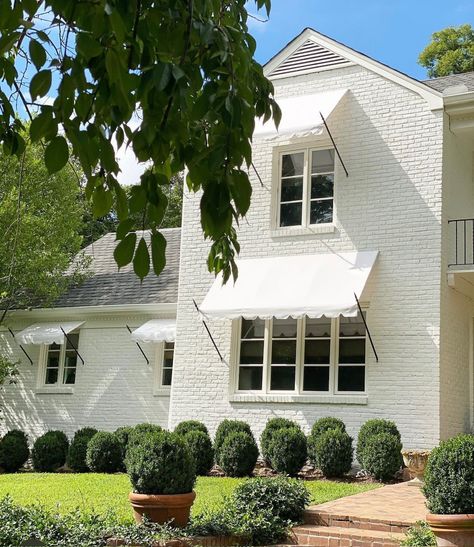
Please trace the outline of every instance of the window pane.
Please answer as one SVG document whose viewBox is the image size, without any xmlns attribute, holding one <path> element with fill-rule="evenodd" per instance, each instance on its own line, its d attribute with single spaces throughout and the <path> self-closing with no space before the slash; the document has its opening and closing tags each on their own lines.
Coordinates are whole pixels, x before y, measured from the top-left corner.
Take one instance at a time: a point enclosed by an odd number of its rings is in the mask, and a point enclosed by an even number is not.
<svg viewBox="0 0 474 547">
<path fill-rule="evenodd" d="M 242 364 L 263 364 L 263 359 L 264 345 L 263 341 L 241 341 L 240 362 Z"/>
<path fill-rule="evenodd" d="M 305 351 L 304 364 L 330 364 L 330 339 L 326 340 L 305 340 Z"/>
<path fill-rule="evenodd" d="M 289 390 L 293 391 L 295 388 L 295 373 L 296 367 L 292 366 L 286 367 L 271 367 L 271 383 L 270 390 L 283 390 L 287 391 Z"/>
<path fill-rule="evenodd" d="M 66 340 L 66 349 L 70 349 L 74 350 L 74 348 L 78 349 L 79 335 L 78 333 L 74 334 L 68 334 L 68 336 Z"/>
<path fill-rule="evenodd" d="M 287 341 L 277 340 L 272 341 L 272 364 L 292 364 L 296 363 L 296 340 Z"/>
<path fill-rule="evenodd" d="M 333 197 L 333 193 L 334 179 L 333 175 L 313 175 L 311 178 L 311 199 L 320 198 Z"/>
<path fill-rule="evenodd" d="M 359 313 L 357 317 L 340 317 L 340 337 L 359 336 L 365 336 L 366 332 L 364 323 Z"/>
<path fill-rule="evenodd" d="M 293 319 L 286 319 L 280 320 L 274 318 L 272 327 L 273 329 L 273 338 L 296 338 L 297 334 L 297 320 Z"/>
<path fill-rule="evenodd" d="M 243 339 L 264 338 L 265 324 L 264 320 L 259 319 L 253 320 L 248 320 L 242 319 L 241 336 L 242 340 Z"/>
<path fill-rule="evenodd" d="M 329 375 L 330 367 L 311 367 L 305 366 L 304 368 L 303 391 L 329 391 Z"/>
<path fill-rule="evenodd" d="M 282 179 L 281 184 L 281 202 L 293 201 L 302 200 L 303 190 L 303 178 L 293 178 L 289 179 Z"/>
<path fill-rule="evenodd" d="M 76 367 L 77 363 L 77 356 L 75 352 L 67 351 L 66 355 L 65 356 L 65 367 L 69 367 L 71 368 Z"/>
<path fill-rule="evenodd" d="M 47 370 L 46 368 L 46 373 L 45 384 L 56 384 L 58 379 L 58 369 L 56 368 L 48 368 Z"/>
<path fill-rule="evenodd" d="M 60 354 L 59 351 L 50 351 L 48 352 L 47 363 L 47 367 L 58 367 L 59 365 L 59 358 Z"/>
<path fill-rule="evenodd" d="M 291 226 L 296 226 L 302 224 L 302 203 L 289 203 L 287 204 L 281 204 L 280 209 L 280 227 Z"/>
<path fill-rule="evenodd" d="M 338 369 L 338 391 L 365 391 L 365 366 L 340 366 Z"/>
<path fill-rule="evenodd" d="M 333 172 L 334 170 L 334 152 L 333 148 L 328 150 L 320 150 L 312 152 L 312 167 L 311 174 Z"/>
<path fill-rule="evenodd" d="M 170 369 L 163 369 L 162 373 L 162 385 L 165 386 L 170 386 L 172 382 L 172 370 Z"/>
<path fill-rule="evenodd" d="M 239 372 L 239 390 L 262 390 L 262 385 L 263 367 L 240 367 Z"/>
<path fill-rule="evenodd" d="M 291 176 L 303 175 L 304 161 L 304 152 L 288 154 L 282 156 L 282 177 Z"/>
<path fill-rule="evenodd" d="M 64 370 L 64 374 L 63 383 L 66 384 L 74 384 L 75 382 L 76 372 L 76 368 L 65 368 Z"/>
<path fill-rule="evenodd" d="M 359 339 L 355 339 L 347 338 L 345 339 L 340 339 L 339 346 L 339 363 L 344 364 L 365 364 L 365 338 Z"/>
<path fill-rule="evenodd" d="M 312 201 L 310 208 L 310 224 L 327 223 L 332 222 L 333 218 L 333 200 L 329 200 L 319 201 Z"/>
<path fill-rule="evenodd" d="M 163 367 L 170 368 L 174 367 L 173 366 L 173 351 L 167 350 L 168 351 L 165 350 L 164 354 Z"/>
<path fill-rule="evenodd" d="M 174 350 L 174 342 L 165 342 L 165 344 L 164 349 L 167 350 Z"/>
<path fill-rule="evenodd" d="M 326 337 L 330 338 L 331 334 L 331 320 L 327 318 L 323 317 L 322 318 L 314 319 L 307 318 L 305 326 L 305 338 L 318 337 Z"/>
</svg>

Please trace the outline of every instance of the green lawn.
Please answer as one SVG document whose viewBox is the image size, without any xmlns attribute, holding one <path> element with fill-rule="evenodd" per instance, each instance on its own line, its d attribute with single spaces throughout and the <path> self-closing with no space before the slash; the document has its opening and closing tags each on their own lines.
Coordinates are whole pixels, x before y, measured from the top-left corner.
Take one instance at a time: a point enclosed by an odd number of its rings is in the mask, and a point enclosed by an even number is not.
<svg viewBox="0 0 474 547">
<path fill-rule="evenodd" d="M 128 476 L 124 474 L 107 475 L 103 474 L 56 474 L 24 473 L 22 474 L 8 474 L 0 475 L 0 499 L 9 494 L 13 501 L 21 505 L 40 504 L 44 507 L 66 513 L 77 508 L 85 511 L 102 513 L 112 509 L 121 521 L 132 521 L 132 515 L 127 494 L 131 490 Z M 199 477 L 195 488 L 197 495 L 192 514 L 198 514 L 206 510 L 218 509 L 225 497 L 230 494 L 237 485 L 246 479 Z M 306 481 L 312 496 L 312 503 L 321 503 L 375 488 L 374 484 L 360 484 L 325 481 Z"/>
</svg>

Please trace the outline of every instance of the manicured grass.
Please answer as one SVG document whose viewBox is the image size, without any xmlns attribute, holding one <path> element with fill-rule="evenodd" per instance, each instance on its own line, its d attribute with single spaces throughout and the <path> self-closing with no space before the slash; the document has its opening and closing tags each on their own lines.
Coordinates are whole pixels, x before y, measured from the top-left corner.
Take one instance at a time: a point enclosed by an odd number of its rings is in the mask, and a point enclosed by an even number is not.
<svg viewBox="0 0 474 547">
<path fill-rule="evenodd" d="M 128 477 L 124 474 L 107 475 L 103 474 L 56 474 L 25 473 L 21 474 L 8 474 L 0 475 L 0 499 L 9 494 L 13 501 L 21 505 L 40 504 L 44 507 L 64 513 L 69 512 L 77 508 L 86 512 L 104 513 L 110 510 L 116 513 L 119 520 L 131 522 L 132 516 L 128 495 L 131 489 Z M 197 495 L 193 508 L 193 514 L 198 514 L 206 510 L 217 510 L 222 504 L 225 497 L 232 493 L 235 487 L 246 479 L 199 477 L 195 488 Z M 321 503 L 375 488 L 378 485 L 325 481 L 306 481 L 312 496 L 312 503 Z"/>
</svg>

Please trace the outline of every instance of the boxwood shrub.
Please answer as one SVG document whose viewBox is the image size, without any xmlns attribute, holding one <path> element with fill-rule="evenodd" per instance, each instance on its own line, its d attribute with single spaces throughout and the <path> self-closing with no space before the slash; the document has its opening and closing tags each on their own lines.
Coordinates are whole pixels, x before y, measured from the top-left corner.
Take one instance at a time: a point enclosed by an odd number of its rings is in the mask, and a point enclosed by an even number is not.
<svg viewBox="0 0 474 547">
<path fill-rule="evenodd" d="M 204 423 L 197 420 L 188 420 L 179 423 L 175 428 L 174 432 L 181 435 L 184 435 L 191 431 L 200 431 L 208 435 L 209 433 L 207 428 Z"/>
<path fill-rule="evenodd" d="M 239 432 L 243 432 L 249 434 L 253 439 L 253 435 L 249 425 L 245 422 L 237 420 L 233 420 L 225 419 L 219 425 L 216 431 L 214 442 L 214 446 L 215 460 L 218 465 L 221 465 L 220 460 L 220 449 L 225 439 L 230 433 Z"/>
<path fill-rule="evenodd" d="M 132 426 L 122 426 L 115 430 L 114 434 L 119 442 L 121 449 L 121 456 L 122 462 L 120 468 L 121 471 L 125 471 L 125 466 L 124 461 L 127 447 L 130 433 L 134 430 Z"/>
<path fill-rule="evenodd" d="M 90 440 L 87 448 L 86 461 L 87 465 L 91 471 L 99 473 L 113 473 L 119 471 L 122 465 L 122 451 L 121 446 L 116 436 L 112 433 L 102 431 L 95 434 Z"/>
<path fill-rule="evenodd" d="M 401 455 L 402 445 L 398 437 L 389 433 L 379 433 L 369 437 L 364 448 L 363 455 L 364 469 L 374 477 L 379 480 L 388 480 L 394 477 L 395 473 L 400 469 L 403 460 Z"/>
<path fill-rule="evenodd" d="M 28 439 L 25 433 L 19 430 L 10 430 L 0 441 L 0 467 L 7 473 L 17 472 L 25 464 L 29 457 Z"/>
<path fill-rule="evenodd" d="M 86 454 L 89 441 L 97 432 L 96 428 L 86 427 L 79 430 L 75 433 L 68 450 L 66 461 L 67 465 L 75 472 L 86 472 L 90 470 L 86 462 Z"/>
<path fill-rule="evenodd" d="M 132 431 L 128 434 L 127 448 L 139 441 L 144 435 L 152 433 L 158 433 L 164 430 L 159 425 L 150 423 L 142 423 L 133 427 Z"/>
<path fill-rule="evenodd" d="M 187 493 L 192 491 L 196 479 L 195 464 L 194 459 L 187 445 L 181 435 L 165 431 L 155 433 L 145 434 L 128 446 L 125 460 L 126 468 L 135 492 L 145 494 L 174 494 Z"/>
<path fill-rule="evenodd" d="M 183 438 L 187 444 L 195 461 L 197 475 L 207 475 L 213 466 L 214 460 L 214 451 L 211 440 L 208 434 L 200 430 L 189 430 L 186 434 L 182 435 Z"/>
<path fill-rule="evenodd" d="M 272 440 L 268 448 L 271 458 L 270 464 L 275 471 L 292 476 L 297 474 L 306 462 L 307 456 L 307 441 L 305 436 L 301 429 L 293 427 L 278 429 L 273 435 Z"/>
<path fill-rule="evenodd" d="M 336 429 L 344 432 L 346 431 L 346 427 L 344 423 L 341 419 L 334 417 L 324 417 L 317 420 L 313 425 L 311 431 L 311 436 L 316 437 L 329 430 L 334 430 Z"/>
<path fill-rule="evenodd" d="M 316 467 L 321 470 L 326 477 L 340 477 L 349 472 L 352 466 L 353 454 L 352 438 L 344 431 L 340 429 L 330 429 L 321 432 L 316 436 L 311 434 L 308 439 L 308 456 L 311 463 Z"/>
<path fill-rule="evenodd" d="M 255 467 L 259 453 L 257 445 L 253 437 L 246 432 L 240 431 L 234 431 L 226 436 L 220 448 L 219 464 L 227 476 L 232 477 L 242 477 L 251 475 Z"/>
<path fill-rule="evenodd" d="M 357 445 L 356 456 L 359 463 L 365 470 L 364 453 L 365 447 L 370 437 L 379 433 L 386 433 L 396 436 L 400 442 L 401 441 L 401 437 L 397 427 L 393 421 L 382 419 L 370 419 L 364 423 L 359 431 Z"/>
<path fill-rule="evenodd" d="M 425 472 L 423 492 L 427 499 L 427 506 L 430 512 L 437 514 L 464 514 L 473 512 L 474 504 L 474 437 L 470 435 L 461 435 L 443 442 L 436 448 L 430 454 Z"/>
<path fill-rule="evenodd" d="M 262 456 L 267 464 L 270 464 L 271 460 L 271 455 L 269 451 L 269 447 L 273 438 L 273 434 L 280 429 L 293 427 L 300 428 L 298 424 L 291 420 L 284 418 L 279 417 L 268 420 L 260 438 L 260 444 Z"/>
<path fill-rule="evenodd" d="M 65 464 L 69 445 L 67 437 L 62 431 L 55 430 L 47 432 L 36 440 L 33 447 L 32 454 L 33 466 L 36 471 L 45 472 L 54 472 Z"/>
</svg>

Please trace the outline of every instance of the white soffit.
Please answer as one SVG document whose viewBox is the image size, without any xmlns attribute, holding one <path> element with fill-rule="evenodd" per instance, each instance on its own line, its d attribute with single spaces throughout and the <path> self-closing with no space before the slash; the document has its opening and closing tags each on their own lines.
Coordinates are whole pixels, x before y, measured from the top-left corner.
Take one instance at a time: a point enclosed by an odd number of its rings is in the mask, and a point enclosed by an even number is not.
<svg viewBox="0 0 474 547">
<path fill-rule="evenodd" d="M 302 137 L 321 134 L 324 128 L 324 123 L 320 114 L 327 120 L 340 102 L 343 97 L 347 92 L 347 88 L 314 94 L 294 96 L 277 100 L 282 112 L 282 116 L 278 131 L 272 118 L 265 123 L 260 119 L 256 119 L 254 134 L 254 138 L 272 140 L 282 136 L 290 138 Z"/>
<path fill-rule="evenodd" d="M 230 281 L 223 286 L 221 275 L 217 277 L 199 309 L 205 318 L 230 319 L 241 317 L 252 319 L 259 317 L 263 319 L 274 318 L 282 319 L 290 317 L 295 318 L 306 316 L 310 318 L 346 316 L 357 316 L 358 308 L 354 293 L 360 298 L 379 251 L 363 251 L 351 253 L 306 255 L 238 260 L 239 273 L 235 285 Z"/>
<path fill-rule="evenodd" d="M 149 342 L 156 343 L 165 341 L 168 342 L 174 342 L 176 335 L 176 320 L 172 319 L 154 319 L 148 321 L 132 332 L 131 337 L 136 342 Z"/>
<path fill-rule="evenodd" d="M 78 321 L 74 322 L 66 322 L 36 323 L 31 325 L 14 336 L 19 344 L 44 344 L 48 345 L 55 344 L 62 345 L 65 341 L 65 337 L 63 331 L 67 334 L 77 329 L 84 324 L 84 321 Z"/>
</svg>

